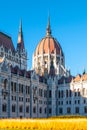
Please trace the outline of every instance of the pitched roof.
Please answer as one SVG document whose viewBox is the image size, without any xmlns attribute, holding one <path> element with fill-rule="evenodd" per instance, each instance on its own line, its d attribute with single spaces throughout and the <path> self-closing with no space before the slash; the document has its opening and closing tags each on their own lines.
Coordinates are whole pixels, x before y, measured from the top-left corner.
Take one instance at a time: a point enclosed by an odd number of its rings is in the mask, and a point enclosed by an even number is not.
<svg viewBox="0 0 87 130">
<path fill-rule="evenodd" d="M 11 37 L 6 34 L 5 34 L 2 32 L 0 32 L 0 47 L 2 44 L 4 48 L 5 47 L 7 49 L 11 49 L 12 51 L 16 51 L 15 50 Z"/>
<path fill-rule="evenodd" d="M 83 76 L 82 74 L 82 79 L 83 81 L 87 80 L 87 74 L 86 72 Z"/>
<path fill-rule="evenodd" d="M 58 80 L 58 84 L 63 84 L 65 82 L 66 83 L 70 83 L 72 81 L 73 77 L 73 76 L 70 75 L 69 77 L 65 77 L 63 76 Z"/>
<path fill-rule="evenodd" d="M 19 68 L 18 66 L 12 67 L 11 65 L 11 73 L 15 74 L 19 74 L 19 76 L 24 76 L 22 77 L 26 76 L 26 78 L 30 78 L 31 76 L 32 71 L 28 71 L 20 69 Z"/>
<path fill-rule="evenodd" d="M 75 82 L 79 82 L 81 79 L 81 75 L 79 74 L 72 80 Z"/>
<path fill-rule="evenodd" d="M 82 75 L 78 74 L 73 80 L 73 82 L 78 82 L 82 80 L 82 81 L 86 81 L 87 79 L 87 73 L 86 73 Z"/>
</svg>

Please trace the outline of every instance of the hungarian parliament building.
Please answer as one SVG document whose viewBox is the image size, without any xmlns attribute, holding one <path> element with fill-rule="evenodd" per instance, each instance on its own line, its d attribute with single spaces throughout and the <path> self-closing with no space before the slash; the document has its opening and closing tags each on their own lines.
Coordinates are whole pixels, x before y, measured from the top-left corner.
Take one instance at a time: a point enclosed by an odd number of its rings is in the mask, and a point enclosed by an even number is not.
<svg viewBox="0 0 87 130">
<path fill-rule="evenodd" d="M 24 43 L 22 27 L 22 22 L 20 22 L 19 30 L 18 35 L 18 40 L 16 48 L 15 48 L 13 43 L 12 38 L 3 32 L 0 32 L 0 118 L 45 118 L 54 116 L 67 115 L 87 115 L 87 73 L 84 71 L 82 75 L 78 74 L 77 76 L 72 76 L 69 70 L 65 68 L 65 58 L 64 53 L 60 44 L 57 40 L 53 37 L 50 24 L 50 18 L 48 18 L 48 22 L 46 30 L 46 35 L 40 41 L 37 45 L 37 46 L 33 54 L 32 65 L 32 70 L 28 70 L 27 63 L 27 54 Z"/>
</svg>

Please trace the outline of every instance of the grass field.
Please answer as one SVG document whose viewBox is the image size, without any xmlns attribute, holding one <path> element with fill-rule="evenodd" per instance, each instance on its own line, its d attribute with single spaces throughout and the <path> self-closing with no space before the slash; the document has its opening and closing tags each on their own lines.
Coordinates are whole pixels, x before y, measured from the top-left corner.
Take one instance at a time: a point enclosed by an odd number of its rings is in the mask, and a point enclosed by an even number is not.
<svg viewBox="0 0 87 130">
<path fill-rule="evenodd" d="M 87 119 L 85 118 L 70 118 L 66 119 L 58 118 L 53 118 L 51 119 L 0 119 L 0 130 L 87 130 Z"/>
</svg>

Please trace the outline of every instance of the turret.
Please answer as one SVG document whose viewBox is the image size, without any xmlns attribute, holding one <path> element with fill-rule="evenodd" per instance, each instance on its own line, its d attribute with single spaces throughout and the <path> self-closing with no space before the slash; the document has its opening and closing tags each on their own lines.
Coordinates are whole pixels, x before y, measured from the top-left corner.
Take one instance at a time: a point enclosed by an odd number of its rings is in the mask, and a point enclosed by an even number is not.
<svg viewBox="0 0 87 130">
<path fill-rule="evenodd" d="M 27 69 L 27 54 L 25 50 L 24 43 L 23 35 L 22 26 L 22 21 L 21 19 L 20 23 L 18 37 L 17 48 L 16 52 L 18 56 L 19 54 L 19 58 L 20 64 L 19 62 L 20 66 L 19 64 L 21 70 L 22 69 Z"/>
</svg>

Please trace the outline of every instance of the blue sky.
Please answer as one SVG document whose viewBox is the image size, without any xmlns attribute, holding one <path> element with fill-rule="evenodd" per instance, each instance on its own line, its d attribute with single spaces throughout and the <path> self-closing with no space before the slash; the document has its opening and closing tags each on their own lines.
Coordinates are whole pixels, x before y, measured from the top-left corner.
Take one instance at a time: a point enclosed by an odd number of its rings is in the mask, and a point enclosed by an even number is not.
<svg viewBox="0 0 87 130">
<path fill-rule="evenodd" d="M 50 12 L 51 26 L 52 34 L 60 43 L 64 52 L 65 56 L 65 61 L 66 67 L 70 68 L 72 74 L 75 75 L 82 72 L 84 68 L 85 68 L 87 72 L 87 0 L 13 0 L 15 1 L 9 0 L 0 0 L 0 31 L 2 31 L 6 33 L 12 37 L 15 48 L 17 44 L 17 40 L 19 25 L 21 17 L 22 19 L 23 31 L 25 44 L 28 54 L 28 67 L 30 70 L 32 63 L 32 55 L 39 41 L 45 36 L 46 32 L 47 23 L 48 17 L 48 12 Z"/>
</svg>

